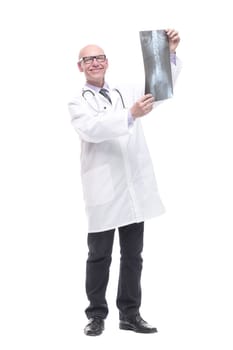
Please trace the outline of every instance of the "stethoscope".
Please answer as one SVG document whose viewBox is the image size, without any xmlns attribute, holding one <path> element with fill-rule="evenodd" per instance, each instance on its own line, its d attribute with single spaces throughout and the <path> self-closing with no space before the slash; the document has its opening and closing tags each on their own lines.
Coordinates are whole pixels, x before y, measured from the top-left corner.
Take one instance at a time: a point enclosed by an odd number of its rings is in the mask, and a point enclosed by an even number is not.
<svg viewBox="0 0 233 350">
<path fill-rule="evenodd" d="M 86 100 L 89 105 L 94 111 L 98 113 L 101 112 L 106 111 L 106 107 L 104 107 L 104 109 L 101 108 L 97 98 L 96 98 L 95 94 L 92 90 L 88 89 L 83 89 L 82 94 L 83 98 Z M 115 88 L 111 91 L 115 91 L 119 94 L 121 101 L 122 107 L 125 108 L 125 104 L 121 93 L 120 92 L 117 88 Z M 93 101 L 95 101 L 95 105 L 96 107 L 93 106 L 93 103 L 90 102 L 90 99 L 88 99 L 84 96 L 87 94 L 91 95 Z"/>
</svg>

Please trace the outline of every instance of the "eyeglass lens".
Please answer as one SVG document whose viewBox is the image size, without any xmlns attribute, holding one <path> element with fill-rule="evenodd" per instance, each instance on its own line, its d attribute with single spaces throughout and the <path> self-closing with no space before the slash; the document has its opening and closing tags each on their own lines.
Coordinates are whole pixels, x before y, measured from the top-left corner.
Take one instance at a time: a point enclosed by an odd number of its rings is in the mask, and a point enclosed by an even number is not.
<svg viewBox="0 0 233 350">
<path fill-rule="evenodd" d="M 82 59 L 85 64 L 91 64 L 94 60 L 95 58 L 97 62 L 104 62 L 106 59 L 106 55 L 101 54 L 103 55 L 91 56 L 83 57 Z"/>
</svg>

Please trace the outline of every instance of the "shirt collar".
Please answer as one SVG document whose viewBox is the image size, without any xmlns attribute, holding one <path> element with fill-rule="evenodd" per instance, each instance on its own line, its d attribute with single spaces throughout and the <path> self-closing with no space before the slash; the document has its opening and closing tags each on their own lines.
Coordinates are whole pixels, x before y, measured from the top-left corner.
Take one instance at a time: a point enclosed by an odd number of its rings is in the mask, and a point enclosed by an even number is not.
<svg viewBox="0 0 233 350">
<path fill-rule="evenodd" d="M 90 89 L 96 92 L 99 92 L 101 88 L 90 84 L 88 83 L 86 83 L 85 85 L 85 89 L 86 88 Z M 109 91 L 109 86 L 106 82 L 103 87 L 104 88 Z"/>
</svg>

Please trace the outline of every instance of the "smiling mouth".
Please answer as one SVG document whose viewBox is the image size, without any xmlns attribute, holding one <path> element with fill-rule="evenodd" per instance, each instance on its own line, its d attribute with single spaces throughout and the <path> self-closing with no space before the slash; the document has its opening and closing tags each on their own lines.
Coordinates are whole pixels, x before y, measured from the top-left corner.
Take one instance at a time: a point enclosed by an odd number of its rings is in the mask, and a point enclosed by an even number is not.
<svg viewBox="0 0 233 350">
<path fill-rule="evenodd" d="M 100 68 L 96 69 L 91 69 L 91 72 L 101 72 L 103 70 Z"/>
</svg>

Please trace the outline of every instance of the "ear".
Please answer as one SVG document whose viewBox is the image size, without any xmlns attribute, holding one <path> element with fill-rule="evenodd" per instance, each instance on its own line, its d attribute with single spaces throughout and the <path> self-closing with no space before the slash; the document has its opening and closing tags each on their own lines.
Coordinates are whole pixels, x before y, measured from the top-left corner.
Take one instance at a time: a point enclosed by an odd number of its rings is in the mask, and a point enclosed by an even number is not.
<svg viewBox="0 0 233 350">
<path fill-rule="evenodd" d="M 85 71 L 83 70 L 81 62 L 78 62 L 77 65 L 79 69 L 80 73 L 81 72 Z"/>
</svg>

